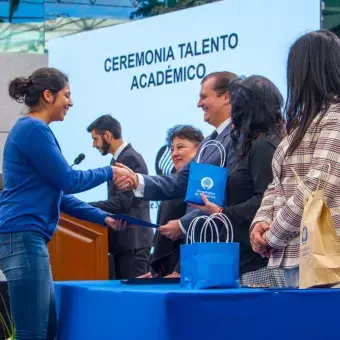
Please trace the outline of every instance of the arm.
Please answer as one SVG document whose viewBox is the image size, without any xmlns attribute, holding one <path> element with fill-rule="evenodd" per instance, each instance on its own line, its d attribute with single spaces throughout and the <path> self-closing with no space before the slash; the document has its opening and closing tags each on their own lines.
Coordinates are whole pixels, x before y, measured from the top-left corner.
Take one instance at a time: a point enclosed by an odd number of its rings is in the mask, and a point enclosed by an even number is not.
<svg viewBox="0 0 340 340">
<path fill-rule="evenodd" d="M 264 140 L 258 140 L 253 146 L 250 151 L 249 158 L 249 169 L 253 183 L 253 191 L 254 193 L 252 197 L 246 201 L 236 205 L 230 206 L 225 206 L 222 211 L 225 214 L 239 225 L 250 225 L 260 205 L 265 191 L 268 185 L 272 180 L 273 177 L 271 165 L 274 152 L 275 151 L 273 146 Z"/>
<path fill-rule="evenodd" d="M 273 206 L 275 198 L 275 182 L 273 181 L 268 187 L 263 196 L 263 198 L 260 207 L 257 212 L 252 222 L 251 229 L 252 229 L 255 224 L 259 222 L 265 222 L 269 224 L 269 226 L 272 222 L 273 218 Z"/>
<path fill-rule="evenodd" d="M 105 225 L 105 219 L 109 214 L 82 201 L 78 199 L 72 195 L 63 194 L 61 200 L 60 209 L 62 212 L 77 218 L 87 221 L 100 224 Z"/>
<path fill-rule="evenodd" d="M 40 127 L 33 128 L 30 134 L 28 145 L 24 145 L 25 152 L 30 160 L 45 179 L 55 185 L 57 188 L 66 193 L 76 193 L 88 190 L 97 186 L 108 180 L 112 179 L 113 175 L 112 168 L 109 166 L 93 170 L 81 171 L 74 170 L 69 165 L 63 156 L 50 129 L 47 127 Z"/>
<path fill-rule="evenodd" d="M 140 192 L 140 196 L 136 193 L 136 197 L 141 197 L 145 200 L 156 200 L 160 201 L 184 197 L 186 195 L 187 183 L 188 185 L 189 170 L 191 162 L 190 162 L 184 166 L 182 170 L 181 170 L 175 174 L 171 174 L 166 176 L 152 176 L 144 175 L 139 177 L 143 177 L 143 185 L 142 182 L 136 190 Z"/>
<path fill-rule="evenodd" d="M 127 213 L 131 204 L 132 200 L 134 199 L 134 195 L 132 191 L 128 191 L 124 192 L 120 191 L 117 191 L 116 195 L 107 200 L 88 203 L 92 206 L 113 214 L 118 213 Z"/>
<path fill-rule="evenodd" d="M 286 204 L 278 213 L 270 228 L 265 235 L 270 247 L 280 249 L 284 248 L 291 240 L 298 235 L 300 229 L 300 225 L 303 212 L 303 200 L 312 192 L 316 190 L 320 177 L 324 179 L 324 172 L 327 171 L 327 165 L 330 164 L 330 174 L 326 182 L 322 180 L 321 184 L 324 188 L 324 196 L 326 204 L 335 200 L 336 196 L 339 195 L 340 177 L 339 173 L 340 151 L 340 121 L 338 117 L 338 112 L 331 113 L 320 122 L 321 128 L 321 132 L 315 147 L 308 173 L 303 180 L 297 187 L 293 195 L 288 200 Z"/>
<path fill-rule="evenodd" d="M 137 187 L 134 191 L 135 197 L 141 198 L 147 200 L 159 200 L 159 201 L 172 199 L 184 197 L 186 193 L 189 175 L 190 165 L 192 161 L 189 161 L 180 171 L 175 174 L 164 176 L 149 176 L 137 174 L 138 179 L 138 183 Z M 228 167 L 235 161 L 236 154 L 236 150 L 232 147 L 232 143 L 229 142 L 225 147 L 226 155 L 226 159 L 225 166 Z"/>
</svg>

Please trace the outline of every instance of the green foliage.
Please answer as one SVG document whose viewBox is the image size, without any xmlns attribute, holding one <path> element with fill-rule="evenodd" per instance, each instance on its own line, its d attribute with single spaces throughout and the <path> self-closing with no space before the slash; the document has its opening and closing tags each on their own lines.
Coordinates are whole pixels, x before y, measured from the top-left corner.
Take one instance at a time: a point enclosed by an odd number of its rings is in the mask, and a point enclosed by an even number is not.
<svg viewBox="0 0 340 340">
<path fill-rule="evenodd" d="M 15 340 L 15 330 L 13 321 L 11 316 L 6 306 L 6 304 L 2 295 L 0 295 L 2 302 L 2 303 L 5 308 L 6 315 L 4 317 L 1 313 L 0 316 L 0 322 L 3 328 L 5 335 L 6 340 L 7 338 L 11 340 Z M 8 327 L 6 320 L 6 319 L 10 321 L 10 325 Z"/>
<path fill-rule="evenodd" d="M 202 5 L 213 2 L 218 1 L 219 0 L 169 0 L 165 1 L 153 0 L 138 0 L 135 2 L 138 8 L 136 11 L 131 14 L 131 18 L 141 18 L 150 17 L 156 15 L 167 13 L 183 9 Z"/>
</svg>

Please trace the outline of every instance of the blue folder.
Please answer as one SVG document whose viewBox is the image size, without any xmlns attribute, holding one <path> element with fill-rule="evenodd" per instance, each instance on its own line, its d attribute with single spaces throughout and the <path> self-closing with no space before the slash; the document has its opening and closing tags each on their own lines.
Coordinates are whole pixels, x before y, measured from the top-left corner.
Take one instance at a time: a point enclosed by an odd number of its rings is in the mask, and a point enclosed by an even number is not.
<svg viewBox="0 0 340 340">
<path fill-rule="evenodd" d="M 119 219 L 123 220 L 132 225 L 142 226 L 144 227 L 157 228 L 161 226 L 156 224 L 155 224 L 133 217 L 120 213 L 116 213 L 118 214 L 111 214 L 110 216 L 115 219 Z"/>
</svg>

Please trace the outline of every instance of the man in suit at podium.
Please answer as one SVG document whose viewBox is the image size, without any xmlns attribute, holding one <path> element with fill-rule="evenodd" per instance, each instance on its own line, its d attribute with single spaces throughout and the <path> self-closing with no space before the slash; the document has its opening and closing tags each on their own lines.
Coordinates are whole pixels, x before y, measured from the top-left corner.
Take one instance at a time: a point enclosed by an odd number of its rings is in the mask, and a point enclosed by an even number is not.
<svg viewBox="0 0 340 340">
<path fill-rule="evenodd" d="M 231 118 L 231 107 L 228 87 L 231 80 L 237 77 L 236 74 L 229 72 L 215 72 L 207 75 L 202 81 L 201 86 L 200 96 L 197 106 L 203 110 L 204 114 L 204 121 L 216 128 L 211 135 L 204 139 L 200 145 L 194 160 L 196 161 L 201 152 L 202 147 L 208 140 L 215 140 L 222 144 L 226 152 L 226 158 L 224 167 L 229 167 L 235 160 L 236 156 L 236 152 L 232 145 L 232 141 L 230 135 L 232 129 Z M 137 173 L 131 174 L 128 170 L 125 177 L 117 178 L 115 182 L 120 190 L 127 190 L 134 189 L 135 196 L 143 199 L 160 201 L 178 198 L 185 196 L 188 182 L 190 163 L 177 173 L 165 176 L 147 176 Z M 173 240 L 177 240 L 185 235 L 192 220 L 196 217 L 202 215 L 200 211 L 189 206 L 186 215 L 178 220 L 173 220 L 158 229 L 160 233 Z M 202 163 L 220 166 L 221 158 L 221 154 L 215 146 L 208 146 L 202 151 L 200 162 Z"/>
<path fill-rule="evenodd" d="M 109 275 L 110 279 L 127 279 L 139 276 L 149 271 L 149 257 L 153 239 L 153 231 L 149 228 L 134 227 L 119 232 L 109 229 Z M 130 144 L 123 141 L 122 136 L 121 125 L 116 119 L 109 115 L 103 115 L 95 120 L 86 130 L 91 133 L 93 140 L 93 146 L 99 150 L 103 156 L 112 153 L 113 157 L 111 164 L 118 162 L 124 164 L 138 173 L 147 174 L 148 172 L 146 164 L 142 156 L 134 150 Z M 90 203 L 90 204 L 110 213 L 123 213 L 150 222 L 149 202 L 136 199 L 132 191 L 123 192 L 117 189 L 113 181 L 108 181 L 108 200 L 95 202 Z"/>
</svg>

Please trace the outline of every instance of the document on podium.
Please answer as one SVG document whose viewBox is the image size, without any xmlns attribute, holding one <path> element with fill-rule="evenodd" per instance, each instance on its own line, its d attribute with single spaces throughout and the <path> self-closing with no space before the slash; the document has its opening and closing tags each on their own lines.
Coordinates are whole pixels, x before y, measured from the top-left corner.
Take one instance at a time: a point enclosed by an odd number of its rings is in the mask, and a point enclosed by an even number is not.
<svg viewBox="0 0 340 340">
<path fill-rule="evenodd" d="M 155 224 L 133 217 L 120 213 L 116 213 L 118 214 L 110 214 L 110 218 L 111 217 L 118 220 L 119 219 L 123 220 L 132 225 L 142 226 L 144 227 L 157 228 L 161 226 L 156 224 Z"/>
</svg>

